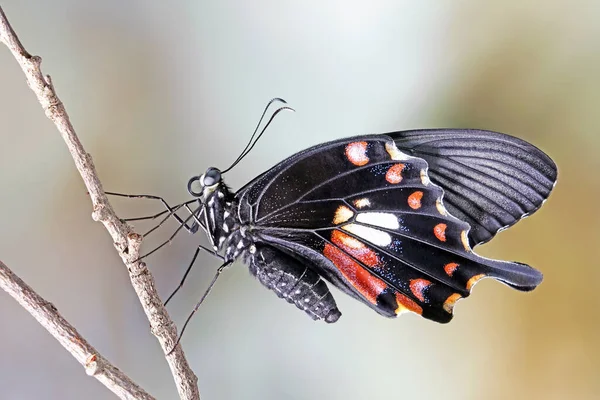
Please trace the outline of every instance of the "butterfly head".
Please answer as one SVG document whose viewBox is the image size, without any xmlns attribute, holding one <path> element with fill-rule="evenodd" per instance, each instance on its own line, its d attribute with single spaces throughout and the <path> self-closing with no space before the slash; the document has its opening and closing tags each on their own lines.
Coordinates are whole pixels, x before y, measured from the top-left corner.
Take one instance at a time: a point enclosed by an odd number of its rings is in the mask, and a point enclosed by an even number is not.
<svg viewBox="0 0 600 400">
<path fill-rule="evenodd" d="M 221 182 L 221 171 L 214 167 L 210 167 L 200 178 L 200 182 L 203 188 L 210 189 L 215 189 L 217 185 Z"/>
<path fill-rule="evenodd" d="M 213 167 L 209 167 L 205 173 L 199 176 L 195 176 L 190 179 L 188 183 L 188 190 L 191 195 L 195 197 L 207 197 L 212 193 L 221 185 L 222 181 L 222 175 L 220 170 Z M 200 186 L 200 191 L 195 191 L 193 187 L 197 182 Z"/>
</svg>

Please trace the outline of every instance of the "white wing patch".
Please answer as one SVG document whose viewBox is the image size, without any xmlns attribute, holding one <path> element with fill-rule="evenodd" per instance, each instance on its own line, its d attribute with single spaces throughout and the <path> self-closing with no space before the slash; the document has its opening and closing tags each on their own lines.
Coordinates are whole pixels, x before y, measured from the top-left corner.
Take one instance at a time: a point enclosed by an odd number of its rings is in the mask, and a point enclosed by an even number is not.
<svg viewBox="0 0 600 400">
<path fill-rule="evenodd" d="M 398 219 L 394 214 L 381 212 L 362 212 L 357 215 L 356 221 L 372 225 L 390 229 L 399 229 L 400 225 Z"/>
<path fill-rule="evenodd" d="M 347 224 L 341 228 L 359 237 L 376 245 L 381 246 L 388 246 L 391 244 L 392 240 L 391 236 L 387 233 L 379 230 L 361 225 L 355 224 Z"/>
</svg>

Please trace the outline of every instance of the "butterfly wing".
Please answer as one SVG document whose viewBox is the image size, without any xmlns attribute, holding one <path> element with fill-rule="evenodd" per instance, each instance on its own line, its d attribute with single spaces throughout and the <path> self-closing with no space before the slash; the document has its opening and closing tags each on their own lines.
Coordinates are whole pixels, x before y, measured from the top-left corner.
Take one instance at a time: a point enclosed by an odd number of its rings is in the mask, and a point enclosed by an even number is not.
<svg viewBox="0 0 600 400">
<path fill-rule="evenodd" d="M 523 264 L 486 259 L 473 253 L 468 242 L 469 224 L 454 217 L 445 208 L 442 198 L 443 190 L 429 180 L 426 160 L 401 153 L 390 136 L 372 135 L 326 143 L 296 154 L 265 173 L 236 194 L 240 222 L 249 225 L 254 238 L 305 260 L 321 275 L 345 292 L 386 316 L 394 316 L 404 311 L 411 311 L 438 322 L 448 322 L 452 317 L 453 306 L 458 299 L 468 296 L 472 285 L 483 277 L 493 277 L 519 290 L 531 290 L 541 282 L 541 272 Z"/>
<path fill-rule="evenodd" d="M 431 129 L 394 132 L 387 134 L 393 138 L 400 151 L 426 160 L 429 166 L 428 172 L 432 181 L 444 189 L 444 204 L 451 214 L 468 223 L 471 227 L 469 238 L 471 246 L 487 242 L 498 232 L 513 225 L 522 218 L 530 215 L 540 208 L 551 192 L 557 179 L 557 168 L 553 161 L 544 153 L 536 147 L 520 139 L 501 133 L 479 130 L 449 129 Z"/>
</svg>

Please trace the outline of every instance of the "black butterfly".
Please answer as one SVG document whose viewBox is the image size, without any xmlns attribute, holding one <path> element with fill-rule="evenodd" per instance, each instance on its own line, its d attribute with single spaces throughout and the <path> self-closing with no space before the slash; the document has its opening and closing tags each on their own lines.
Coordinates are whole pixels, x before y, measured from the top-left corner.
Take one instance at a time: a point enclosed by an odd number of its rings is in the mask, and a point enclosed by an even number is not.
<svg viewBox="0 0 600 400">
<path fill-rule="evenodd" d="M 314 319 L 334 323 L 341 316 L 326 281 L 387 317 L 393 317 L 407 310 L 441 323 L 450 322 L 456 301 L 468 296 L 473 285 L 483 277 L 492 277 L 522 292 L 532 290 L 542 281 L 542 273 L 524 264 L 487 259 L 474 253 L 471 248 L 489 240 L 498 232 L 537 210 L 550 194 L 557 177 L 556 166 L 550 158 L 531 144 L 504 134 L 481 130 L 435 129 L 409 131 L 353 137 L 321 144 L 295 154 L 264 173 L 234 193 L 224 183 L 220 169 L 210 168 L 203 174 L 189 179 L 188 190 L 198 201 L 198 209 L 190 210 L 195 223 L 190 227 L 182 220 L 182 225 L 194 232 L 200 227 L 205 230 L 216 255 L 220 253 L 224 267 L 241 257 L 255 277 L 266 287 L 304 311 Z M 233 166 L 242 159 L 253 146 L 250 142 Z M 172 213 L 177 210 L 167 206 Z"/>
</svg>

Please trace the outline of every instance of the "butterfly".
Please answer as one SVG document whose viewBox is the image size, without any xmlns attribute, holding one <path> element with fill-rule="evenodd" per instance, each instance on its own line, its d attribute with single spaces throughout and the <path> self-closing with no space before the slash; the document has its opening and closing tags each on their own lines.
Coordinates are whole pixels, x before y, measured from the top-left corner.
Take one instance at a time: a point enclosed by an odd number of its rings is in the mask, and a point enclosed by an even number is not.
<svg viewBox="0 0 600 400">
<path fill-rule="evenodd" d="M 557 168 L 552 159 L 533 145 L 512 136 L 491 131 L 456 129 L 429 129 L 357 136 L 320 144 L 295 154 L 276 165 L 234 192 L 224 182 L 223 175 L 240 161 L 253 147 L 252 140 L 231 167 L 223 171 L 213 167 L 189 180 L 188 189 L 199 205 L 190 215 L 195 221 L 191 231 L 204 228 L 214 253 L 224 261 L 200 304 L 225 266 L 241 258 L 260 283 L 316 320 L 335 323 L 341 315 L 328 283 L 386 317 L 394 317 L 407 311 L 440 323 L 452 320 L 454 304 L 469 295 L 472 288 L 482 278 L 492 278 L 518 290 L 530 291 L 542 282 L 542 273 L 523 263 L 494 260 L 477 255 L 472 249 L 539 209 L 551 192 L 557 179 Z"/>
</svg>

